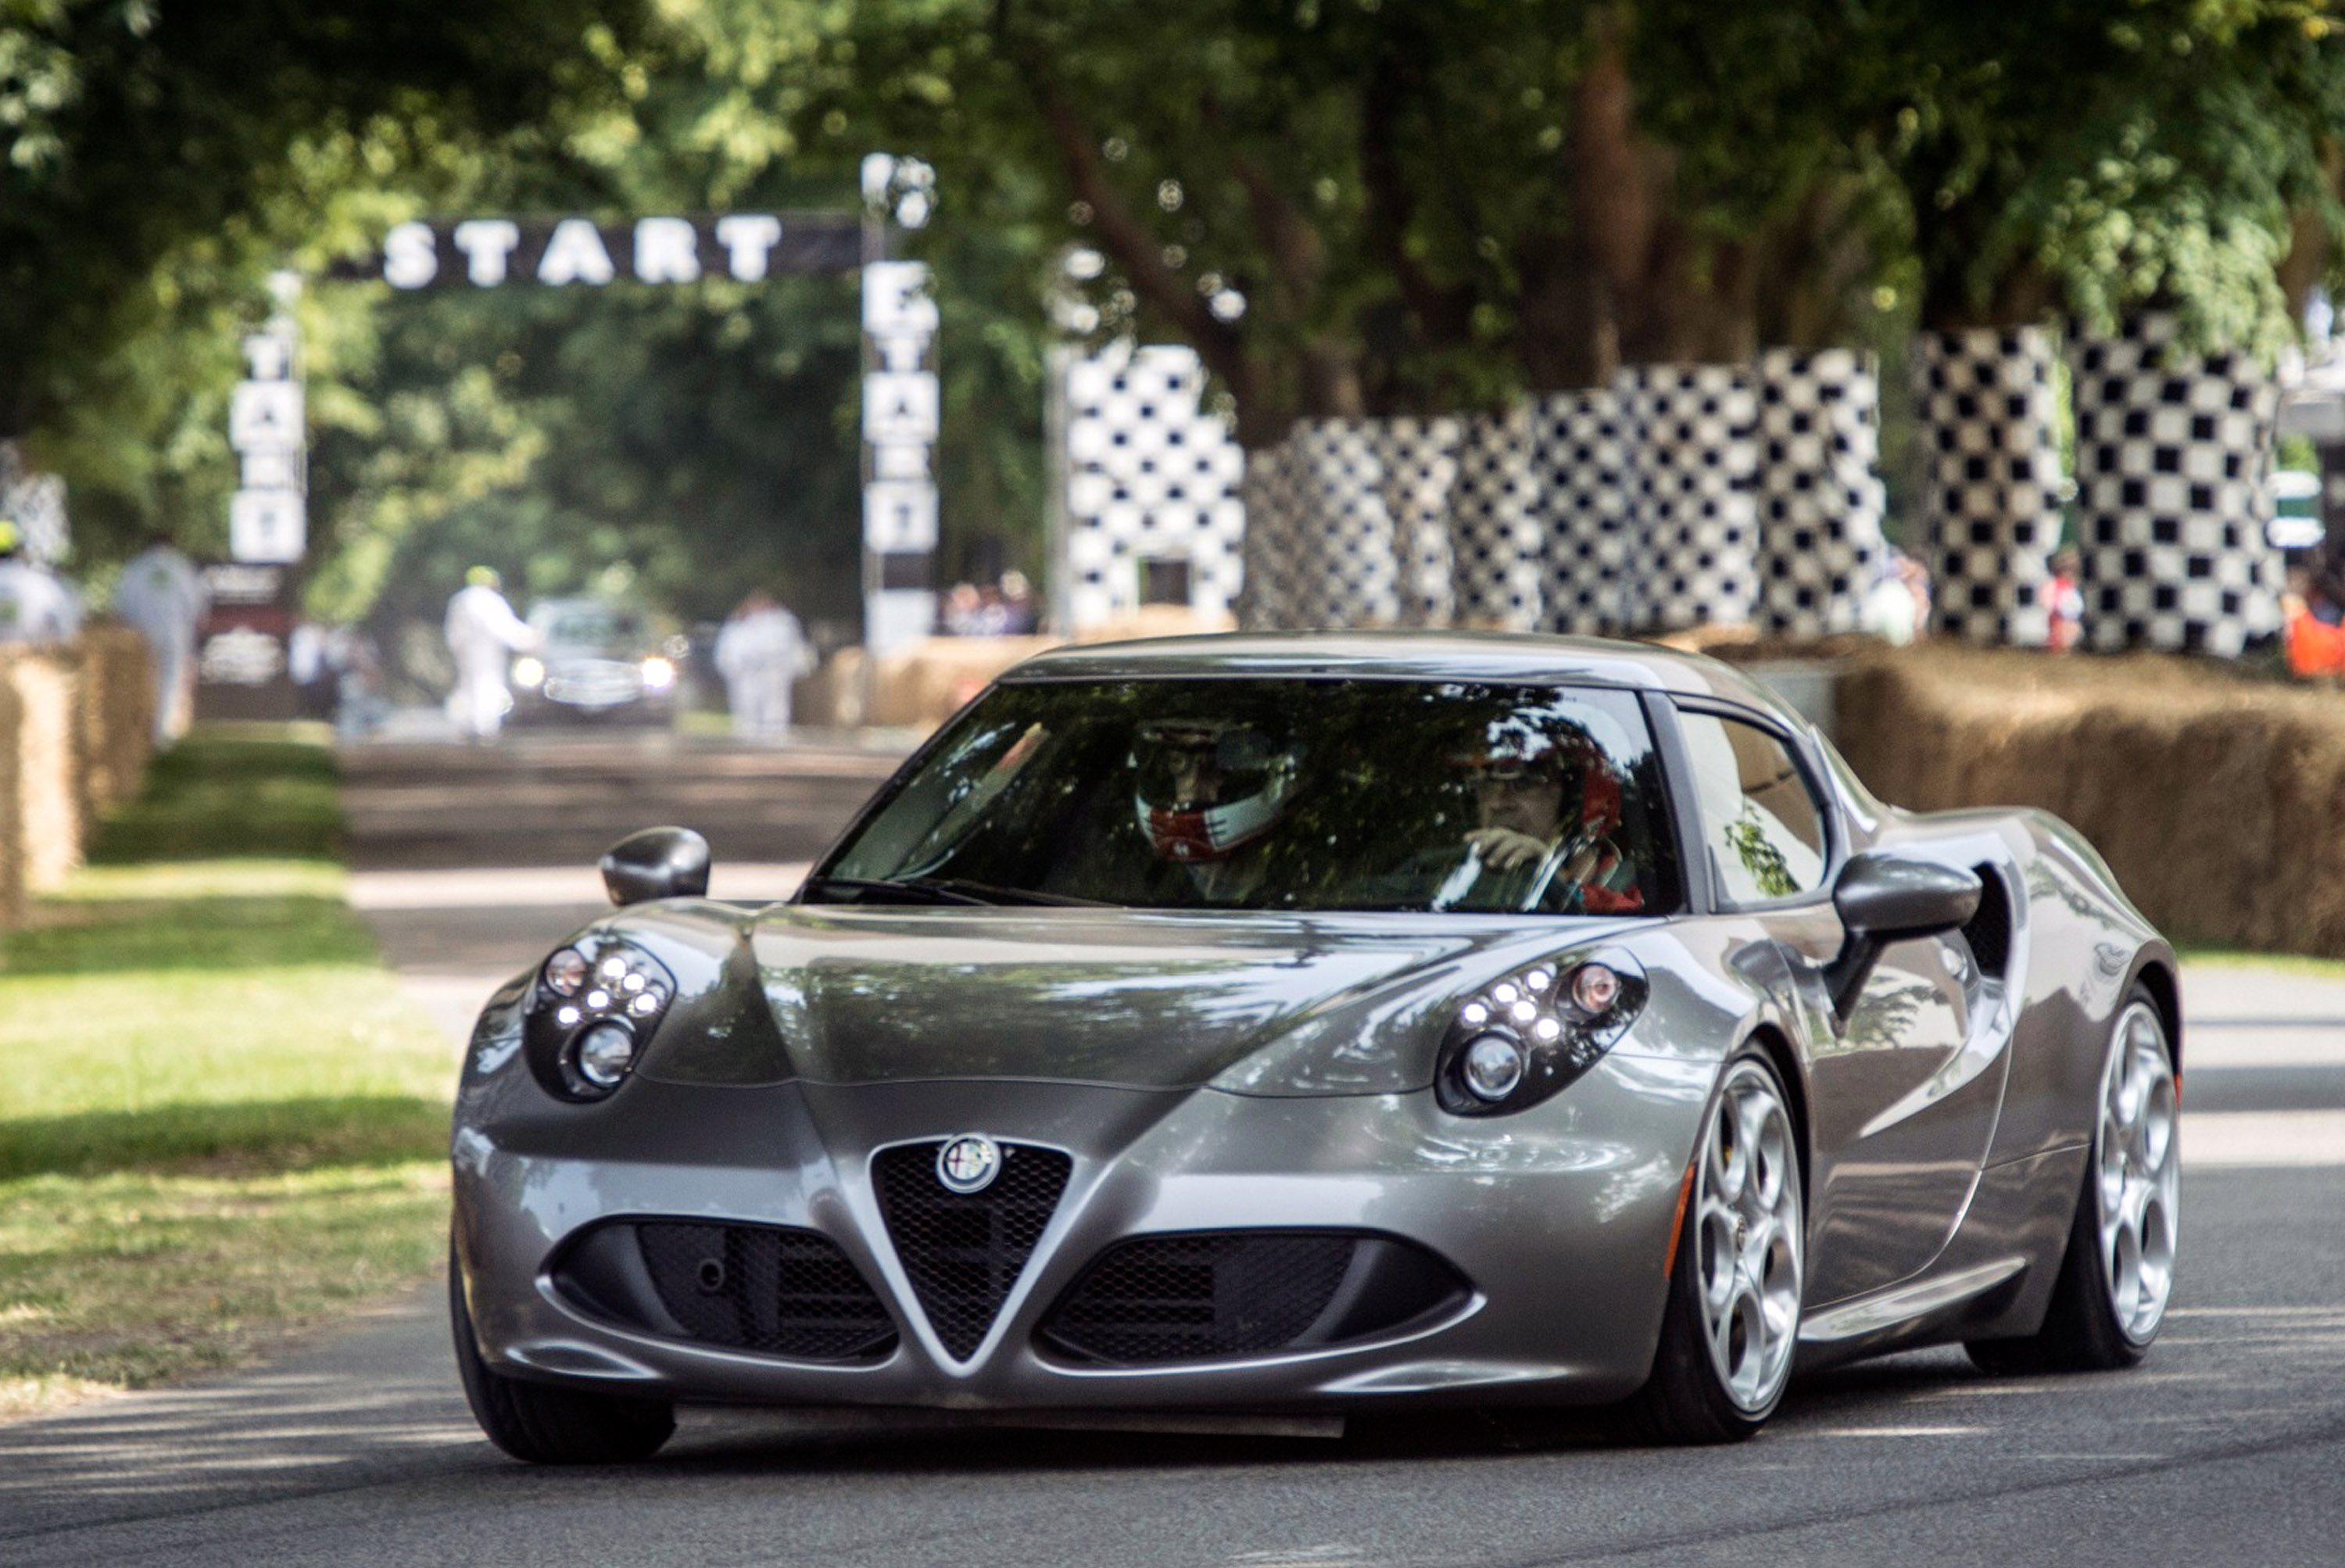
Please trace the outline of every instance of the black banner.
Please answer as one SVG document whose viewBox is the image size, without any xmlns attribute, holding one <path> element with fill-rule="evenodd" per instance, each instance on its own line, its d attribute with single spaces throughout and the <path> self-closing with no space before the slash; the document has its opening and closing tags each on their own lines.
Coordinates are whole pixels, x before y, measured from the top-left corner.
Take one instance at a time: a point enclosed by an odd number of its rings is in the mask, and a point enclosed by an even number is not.
<svg viewBox="0 0 2345 1568">
<path fill-rule="evenodd" d="M 329 276 L 348 280 L 380 279 L 401 290 L 516 285 L 601 286 L 614 282 L 688 283 L 709 279 L 755 282 L 774 275 L 837 273 L 856 270 L 863 262 L 863 220 L 855 215 L 834 213 L 745 213 L 648 217 L 619 223 L 599 223 L 586 218 L 475 219 L 401 224 L 389 232 L 378 254 L 334 262 Z"/>
</svg>

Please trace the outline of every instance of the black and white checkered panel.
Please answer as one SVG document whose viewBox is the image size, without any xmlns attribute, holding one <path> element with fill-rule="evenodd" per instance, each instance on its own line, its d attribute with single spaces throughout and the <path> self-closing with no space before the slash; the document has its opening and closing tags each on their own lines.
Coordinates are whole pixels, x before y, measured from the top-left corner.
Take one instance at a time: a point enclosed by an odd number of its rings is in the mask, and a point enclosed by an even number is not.
<svg viewBox="0 0 2345 1568">
<path fill-rule="evenodd" d="M 2075 417 L 2085 643 L 2097 650 L 2149 649 L 2238 657 L 2249 641 L 2276 630 L 2279 617 L 2272 583 L 2278 557 L 2264 535 L 2259 496 L 2269 459 L 2279 393 L 2273 380 L 2251 356 L 2236 352 L 2201 354 L 2178 350 L 2178 322 L 2168 313 L 2147 313 L 2127 321 L 2118 337 L 2072 336 L 2067 346 Z"/>
<path fill-rule="evenodd" d="M 2037 327 L 1918 334 L 1914 342 L 1916 409 L 1925 449 L 1924 512 L 1934 581 L 1934 616 L 1938 631 L 1975 644 L 2041 647 L 2048 641 L 2050 558 L 2058 540 L 2061 475 L 2056 444 L 2053 348 L 2048 335 Z"/>
<path fill-rule="evenodd" d="M 1394 528 L 1400 625 L 1436 627 L 1450 625 L 1455 616 L 1452 544 L 1449 534 L 1449 513 L 1457 471 L 1460 422 L 1451 417 L 1395 417 L 1368 422 L 1369 435 L 1382 469 L 1382 494 Z"/>
<path fill-rule="evenodd" d="M 1577 635 L 1613 635 L 1630 624 L 1623 596 L 1630 560 L 1630 451 L 1619 394 L 1609 387 L 1546 394 L 1531 401 L 1534 464 L 1539 479 L 1541 524 L 1545 543 L 1543 624 L 1546 630 Z"/>
<path fill-rule="evenodd" d="M 1457 479 L 1451 494 L 1450 540 L 1453 557 L 1454 623 L 1462 626 L 1536 631 L 1542 618 L 1544 557 L 1537 476 L 1532 464 L 1529 409 L 1520 404 L 1507 411 L 1462 416 Z"/>
<path fill-rule="evenodd" d="M 1771 635 L 1814 637 L 1855 630 L 1883 552 L 1884 487 L 1875 471 L 1879 450 L 1879 380 L 1871 357 L 1847 349 L 1815 351 L 1769 349 L 1758 358 L 1758 489 L 1761 626 Z"/>
<path fill-rule="evenodd" d="M 1285 629 L 1296 624 L 1290 614 L 1295 524 L 1288 468 L 1291 444 L 1283 441 L 1277 445 L 1247 453 L 1241 491 L 1244 511 L 1244 579 L 1233 607 L 1240 629 L 1252 631 Z"/>
<path fill-rule="evenodd" d="M 1751 619 L 1758 602 L 1759 567 L 1755 488 L 1757 396 L 1752 370 L 1739 364 L 1623 366 L 1615 382 L 1634 463 L 1629 494 L 1631 541 L 1623 614 L 1636 626 L 1671 630 L 1706 624 L 1744 624 Z"/>
<path fill-rule="evenodd" d="M 1393 625 L 1399 618 L 1398 566 L 1394 549 L 1394 526 L 1384 500 L 1384 472 L 1370 423 L 1352 420 L 1298 421 L 1288 436 L 1287 476 L 1294 514 L 1288 612 L 1298 627 L 1353 627 Z"/>
<path fill-rule="evenodd" d="M 1197 356 L 1188 348 L 1117 346 L 1068 366 L 1066 389 L 1069 608 L 1073 629 L 1081 630 L 1126 616 L 1137 608 L 1142 559 L 1178 559 L 1189 562 L 1192 607 L 1215 616 L 1229 611 L 1240 587 L 1244 508 L 1238 493 L 1246 461 L 1223 421 L 1200 407 L 1205 375 Z"/>
</svg>

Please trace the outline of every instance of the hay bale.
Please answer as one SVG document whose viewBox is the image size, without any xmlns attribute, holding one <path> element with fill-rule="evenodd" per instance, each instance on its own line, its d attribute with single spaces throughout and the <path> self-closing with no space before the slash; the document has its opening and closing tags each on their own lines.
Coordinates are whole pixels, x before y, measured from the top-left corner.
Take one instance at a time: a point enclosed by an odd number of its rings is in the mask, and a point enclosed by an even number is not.
<svg viewBox="0 0 2345 1568">
<path fill-rule="evenodd" d="M 20 710 L 17 725 L 18 804 L 25 885 L 35 891 L 55 887 L 81 861 L 84 844 L 83 769 L 76 657 L 69 649 L 19 652 L 7 667 Z"/>
<path fill-rule="evenodd" d="M 86 764 L 83 791 L 86 824 L 94 824 L 106 809 L 137 795 L 151 754 L 156 689 L 151 656 L 144 637 L 130 627 L 102 623 L 86 629 L 78 642 L 83 754 Z"/>
<path fill-rule="evenodd" d="M 25 858 L 21 804 L 20 759 L 23 706 L 15 692 L 13 668 L 19 656 L 15 650 L 0 648 L 0 930 L 22 923 L 26 910 Z"/>
<path fill-rule="evenodd" d="M 1843 676 L 1838 694 L 1839 742 L 1852 764 L 1882 798 L 1917 809 L 2035 805 L 2061 816 L 2095 843 L 2142 911 L 2178 941 L 2345 957 L 2345 708 L 2330 694 L 2273 684 L 2210 662 L 2148 656 L 2066 658 L 1934 645 L 1856 659 Z"/>
</svg>

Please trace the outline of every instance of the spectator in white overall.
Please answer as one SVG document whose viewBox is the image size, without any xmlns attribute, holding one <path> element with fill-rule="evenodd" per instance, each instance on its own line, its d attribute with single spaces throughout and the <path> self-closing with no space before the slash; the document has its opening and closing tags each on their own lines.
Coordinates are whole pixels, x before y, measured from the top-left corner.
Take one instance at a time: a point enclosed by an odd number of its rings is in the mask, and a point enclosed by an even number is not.
<svg viewBox="0 0 2345 1568">
<path fill-rule="evenodd" d="M 494 569 L 478 565 L 467 572 L 466 585 L 451 597 L 442 629 L 456 672 L 456 682 L 446 701 L 446 712 L 460 739 L 494 740 L 510 707 L 509 671 L 511 654 L 537 646 L 537 634 L 517 616 L 501 592 L 501 580 Z"/>
<path fill-rule="evenodd" d="M 147 547 L 126 565 L 115 594 L 115 613 L 141 634 L 148 647 L 155 676 L 154 739 L 158 747 L 167 746 L 185 733 L 191 717 L 198 631 L 209 606 L 209 595 L 195 565 L 160 532 L 151 535 Z"/>
<path fill-rule="evenodd" d="M 79 631 L 81 617 L 79 601 L 72 587 L 46 567 L 25 557 L 23 531 L 14 520 L 0 516 L 0 644 L 17 643 L 44 644 L 68 641 Z"/>
<path fill-rule="evenodd" d="M 811 652 L 797 617 L 763 590 L 750 593 L 728 619 L 715 645 L 714 660 L 725 681 L 736 734 L 746 738 L 778 740 L 786 738 L 791 723 L 792 683 L 811 667 Z"/>
</svg>

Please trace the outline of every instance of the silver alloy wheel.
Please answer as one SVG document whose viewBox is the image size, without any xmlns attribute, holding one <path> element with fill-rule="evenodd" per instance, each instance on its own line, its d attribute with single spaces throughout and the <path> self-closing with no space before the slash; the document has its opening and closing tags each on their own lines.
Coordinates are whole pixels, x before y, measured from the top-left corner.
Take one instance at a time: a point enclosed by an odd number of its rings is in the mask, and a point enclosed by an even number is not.
<svg viewBox="0 0 2345 1568">
<path fill-rule="evenodd" d="M 1792 1122 L 1778 1086 L 1761 1065 L 1745 1059 L 1731 1067 L 1705 1131 L 1696 1185 L 1696 1254 L 1705 1341 L 1720 1384 L 1739 1411 L 1759 1416 L 1771 1408 L 1788 1378 L 1795 1345 L 1804 1274 L 1804 1219 Z"/>
<path fill-rule="evenodd" d="M 2177 1087 L 2162 1023 L 2153 1006 L 2136 999 L 2119 1015 L 2101 1084 L 2095 1145 L 2097 1236 L 2114 1321 L 2130 1343 L 2143 1345 L 2155 1336 L 2168 1301 L 2174 1276 L 2179 1189 L 2178 1108 Z"/>
</svg>

